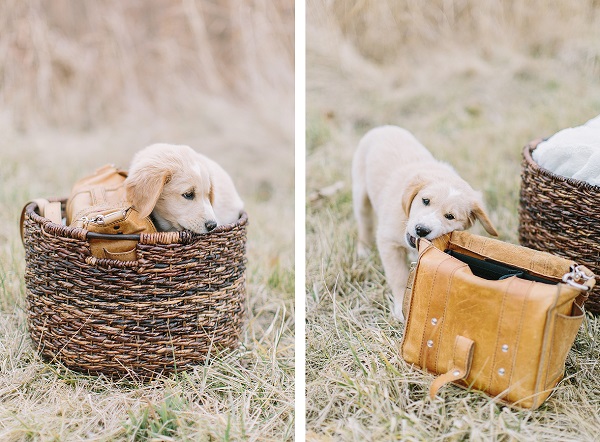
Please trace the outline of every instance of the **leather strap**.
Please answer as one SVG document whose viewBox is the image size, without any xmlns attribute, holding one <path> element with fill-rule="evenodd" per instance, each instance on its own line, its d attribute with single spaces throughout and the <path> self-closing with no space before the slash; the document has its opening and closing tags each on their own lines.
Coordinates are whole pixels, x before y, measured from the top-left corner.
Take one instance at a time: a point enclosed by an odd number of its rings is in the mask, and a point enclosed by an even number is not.
<svg viewBox="0 0 600 442">
<path fill-rule="evenodd" d="M 26 203 L 23 208 L 21 213 L 20 220 L 20 232 L 22 241 L 24 244 L 24 225 L 26 214 L 26 209 L 29 204 L 34 203 L 38 206 L 39 215 L 48 219 L 53 223 L 58 224 L 62 224 L 62 213 L 61 204 L 59 201 L 51 202 L 45 199 L 35 199 Z"/>
<path fill-rule="evenodd" d="M 124 261 L 133 261 L 137 260 L 137 251 L 134 244 L 131 250 L 120 252 L 112 252 L 106 249 L 107 248 L 102 248 L 104 258 L 108 259 Z"/>
<path fill-rule="evenodd" d="M 577 297 L 574 302 L 576 303 L 579 308 L 583 310 L 585 304 L 588 299 L 590 291 L 594 288 L 596 282 L 594 273 L 591 270 L 584 266 L 579 266 L 579 269 L 585 273 L 589 278 L 582 284 L 590 288 L 586 291 L 587 290 L 582 290 Z"/>
<path fill-rule="evenodd" d="M 441 387 L 450 382 L 454 382 L 466 378 L 470 372 L 473 355 L 474 345 L 474 341 L 463 336 L 458 335 L 455 340 L 452 363 L 450 365 L 452 368 L 445 373 L 437 377 L 430 386 L 429 394 L 431 399 L 435 398 L 437 393 Z"/>
<path fill-rule="evenodd" d="M 61 202 L 48 202 L 44 208 L 43 207 L 43 212 L 42 216 L 48 219 L 53 223 L 58 224 L 62 224 L 62 217 Z"/>
<path fill-rule="evenodd" d="M 402 312 L 405 318 L 407 319 L 410 306 L 410 302 L 412 295 L 412 291 L 416 275 L 416 271 L 417 263 L 412 263 L 409 271 L 409 275 L 408 279 L 403 300 Z"/>
</svg>

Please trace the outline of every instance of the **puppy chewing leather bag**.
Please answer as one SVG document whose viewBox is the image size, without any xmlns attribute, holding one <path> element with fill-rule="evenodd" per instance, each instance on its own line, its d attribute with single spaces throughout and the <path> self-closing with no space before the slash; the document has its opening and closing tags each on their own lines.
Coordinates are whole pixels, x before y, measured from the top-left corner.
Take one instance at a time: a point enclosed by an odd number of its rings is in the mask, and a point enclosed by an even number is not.
<svg viewBox="0 0 600 442">
<path fill-rule="evenodd" d="M 584 317 L 583 308 L 588 292 L 595 284 L 594 275 L 586 268 L 568 260 L 549 254 L 460 231 L 456 231 L 431 241 L 420 239 L 417 244 L 419 257 L 410 274 L 404 300 L 405 328 L 401 349 L 403 360 L 425 371 L 439 375 L 430 386 L 430 397 L 434 398 L 441 387 L 450 382 L 466 388 L 480 390 L 505 403 L 522 408 L 536 409 L 544 402 L 564 375 L 565 360 Z"/>
<path fill-rule="evenodd" d="M 137 240 L 125 237 L 128 235 L 136 235 L 142 233 L 155 233 L 156 229 L 149 217 L 142 218 L 127 200 L 124 182 L 127 177 L 127 172 L 119 169 L 112 165 L 107 165 L 97 170 L 93 175 L 80 179 L 74 186 L 66 206 L 67 225 L 74 227 L 79 227 L 91 232 L 88 236 L 92 255 L 97 258 L 115 259 L 125 261 L 136 260 L 136 250 Z"/>
</svg>

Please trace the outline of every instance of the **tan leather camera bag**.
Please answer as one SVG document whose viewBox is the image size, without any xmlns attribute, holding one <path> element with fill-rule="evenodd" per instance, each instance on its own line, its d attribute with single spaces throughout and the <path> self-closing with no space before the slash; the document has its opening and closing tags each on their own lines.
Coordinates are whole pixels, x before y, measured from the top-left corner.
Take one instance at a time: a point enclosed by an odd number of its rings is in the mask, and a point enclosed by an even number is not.
<svg viewBox="0 0 600 442">
<path fill-rule="evenodd" d="M 74 186 L 66 206 L 66 218 L 67 225 L 87 229 L 91 253 L 98 258 L 116 259 L 126 261 L 136 260 L 136 250 L 137 240 L 129 236 L 144 233 L 155 233 L 156 229 L 149 217 L 142 218 L 127 200 L 124 182 L 127 177 L 127 172 L 119 169 L 112 165 L 107 165 L 97 170 L 93 175 L 80 179 Z"/>
<path fill-rule="evenodd" d="M 430 396 L 434 398 L 440 387 L 449 382 L 468 388 L 483 391 L 503 402 L 523 408 L 535 409 L 543 403 L 563 376 L 565 361 L 584 317 L 583 308 L 588 292 L 595 284 L 594 276 L 587 268 L 550 254 L 458 231 L 438 238 L 432 242 L 422 239 L 418 242 L 418 262 L 411 272 L 404 300 L 405 328 L 401 351 L 404 360 L 425 371 L 439 375 L 430 386 Z"/>
</svg>

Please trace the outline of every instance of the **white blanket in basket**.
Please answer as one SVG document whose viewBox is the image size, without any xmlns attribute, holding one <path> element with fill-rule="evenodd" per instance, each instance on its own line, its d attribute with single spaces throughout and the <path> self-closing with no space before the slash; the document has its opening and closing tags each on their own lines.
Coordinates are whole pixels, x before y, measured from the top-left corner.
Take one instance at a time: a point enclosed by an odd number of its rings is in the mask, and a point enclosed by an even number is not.
<svg viewBox="0 0 600 442">
<path fill-rule="evenodd" d="M 542 167 L 560 175 L 577 179 L 600 187 L 600 115 L 580 126 L 559 131 L 547 140 L 539 144 L 532 154 L 534 160 Z"/>
</svg>

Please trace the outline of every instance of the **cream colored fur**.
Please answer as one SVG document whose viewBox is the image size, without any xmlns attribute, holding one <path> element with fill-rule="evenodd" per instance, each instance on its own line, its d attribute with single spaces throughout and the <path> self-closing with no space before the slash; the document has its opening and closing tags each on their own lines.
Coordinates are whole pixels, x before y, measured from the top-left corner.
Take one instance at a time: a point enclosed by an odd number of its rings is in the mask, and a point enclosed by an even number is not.
<svg viewBox="0 0 600 442">
<path fill-rule="evenodd" d="M 143 149 L 134 156 L 125 185 L 129 200 L 142 216 L 151 215 L 158 231 L 175 231 L 187 229 L 197 233 L 206 233 L 216 226 L 236 222 L 243 207 L 243 203 L 237 192 L 232 180 L 225 170 L 214 161 L 184 145 L 154 144 Z"/>
<path fill-rule="evenodd" d="M 408 275 L 407 252 L 414 251 L 414 240 L 419 237 L 432 239 L 452 231 L 468 229 L 477 218 L 489 233 L 496 237 L 497 233 L 483 207 L 481 196 L 448 165 L 437 161 L 431 154 L 410 132 L 395 126 L 383 126 L 371 130 L 361 139 L 353 160 L 352 175 L 354 213 L 358 226 L 358 253 L 360 257 L 368 256 L 370 248 L 376 243 L 383 265 L 387 281 L 392 291 L 394 302 L 393 311 L 395 316 L 403 321 L 402 304 Z"/>
</svg>

